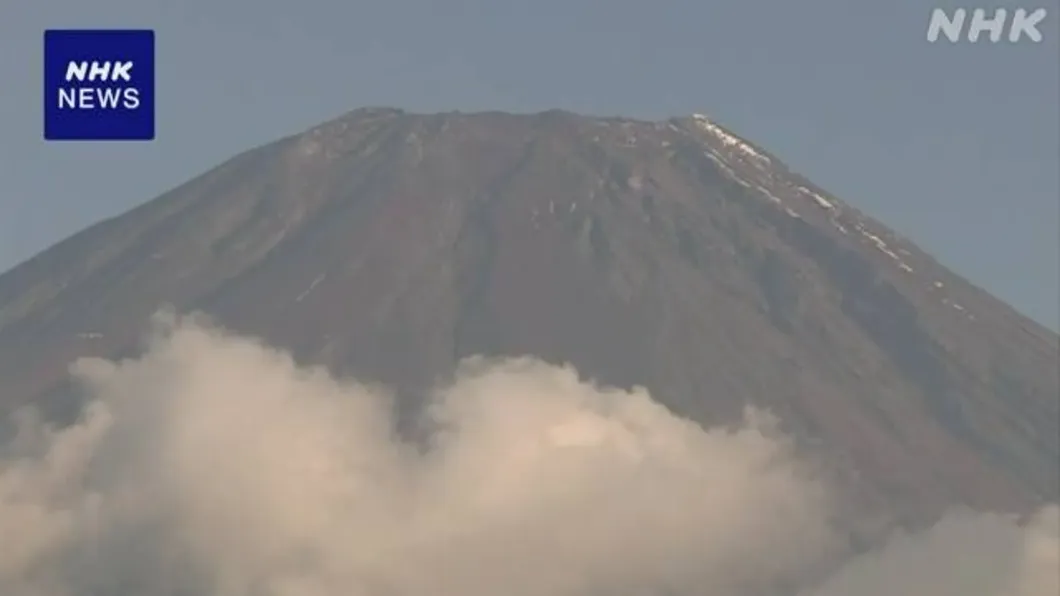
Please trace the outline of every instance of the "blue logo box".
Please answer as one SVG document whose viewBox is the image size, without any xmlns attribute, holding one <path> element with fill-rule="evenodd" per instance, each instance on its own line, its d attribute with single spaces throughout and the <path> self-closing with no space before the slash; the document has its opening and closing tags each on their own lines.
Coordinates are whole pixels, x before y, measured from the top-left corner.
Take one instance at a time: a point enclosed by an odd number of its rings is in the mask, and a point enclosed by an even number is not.
<svg viewBox="0 0 1060 596">
<path fill-rule="evenodd" d="M 44 87 L 43 91 L 44 139 L 52 140 L 153 140 L 155 136 L 155 107 L 154 32 L 150 30 L 67 30 L 44 31 Z"/>
</svg>

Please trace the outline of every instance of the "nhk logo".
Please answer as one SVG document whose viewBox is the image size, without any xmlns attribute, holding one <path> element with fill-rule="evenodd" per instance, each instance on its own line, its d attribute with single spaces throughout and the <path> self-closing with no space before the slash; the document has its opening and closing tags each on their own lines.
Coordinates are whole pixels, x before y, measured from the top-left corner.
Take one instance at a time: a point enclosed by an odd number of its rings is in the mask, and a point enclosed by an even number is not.
<svg viewBox="0 0 1060 596">
<path fill-rule="evenodd" d="M 154 138 L 154 33 L 149 30 L 49 30 L 45 32 L 44 91 L 45 138 L 49 140 L 149 140 Z"/>
<path fill-rule="evenodd" d="M 80 83 L 111 82 L 132 83 L 130 72 L 134 64 L 132 61 L 119 62 L 77 61 L 70 61 L 67 66 L 65 77 L 66 83 L 77 83 L 59 89 L 59 108 L 64 109 L 115 109 L 119 107 L 130 110 L 136 110 L 140 105 L 139 89 L 131 86 L 107 87 L 79 85 Z"/>
<path fill-rule="evenodd" d="M 1010 13 L 1004 7 L 994 10 L 992 15 L 983 9 L 967 10 L 962 8 L 949 12 L 937 7 L 932 13 L 928 25 L 927 40 L 934 44 L 942 33 L 953 44 L 965 39 L 970 43 L 979 42 L 983 33 L 988 33 L 990 42 L 997 43 L 1004 37 L 1012 44 L 1025 40 L 1039 44 L 1044 37 L 1038 27 L 1047 16 L 1047 11 L 1043 8 L 1029 10 L 1021 8 Z"/>
</svg>

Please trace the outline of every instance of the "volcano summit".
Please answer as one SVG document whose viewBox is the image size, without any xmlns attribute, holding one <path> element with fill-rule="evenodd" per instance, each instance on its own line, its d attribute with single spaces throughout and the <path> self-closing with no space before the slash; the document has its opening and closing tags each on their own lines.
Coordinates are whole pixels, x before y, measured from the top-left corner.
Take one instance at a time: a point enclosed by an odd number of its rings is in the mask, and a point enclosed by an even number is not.
<svg viewBox="0 0 1060 596">
<path fill-rule="evenodd" d="M 0 276 L 0 415 L 34 404 L 55 420 L 69 422 L 80 412 L 79 389 L 69 382 L 68 369 L 78 357 L 122 358 L 141 354 L 145 322 L 161 307 L 204 312 L 226 328 L 291 352 L 295 361 L 394 389 L 399 412 L 415 411 L 433 385 L 449 382 L 466 356 L 532 356 L 557 365 L 570 364 L 582 378 L 626 390 L 641 386 L 674 413 L 710 427 L 738 423 L 747 404 L 771 411 L 802 448 L 820 454 L 853 495 L 850 501 L 883 524 L 931 522 L 952 505 L 1025 513 L 1058 497 L 1058 337 L 950 271 L 908 241 L 785 166 L 778 157 L 702 115 L 651 122 L 552 111 L 528 115 L 493 113 L 420 115 L 378 107 L 358 110 L 304 132 L 249 151 L 144 205 L 87 229 Z"/>
</svg>

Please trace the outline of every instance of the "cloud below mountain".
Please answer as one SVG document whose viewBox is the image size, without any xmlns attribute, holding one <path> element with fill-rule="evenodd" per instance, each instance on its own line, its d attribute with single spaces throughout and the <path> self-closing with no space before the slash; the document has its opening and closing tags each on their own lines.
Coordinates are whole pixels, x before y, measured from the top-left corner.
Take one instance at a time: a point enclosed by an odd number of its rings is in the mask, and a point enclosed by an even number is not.
<svg viewBox="0 0 1060 596">
<path fill-rule="evenodd" d="M 832 494 L 812 462 L 800 456 L 769 415 L 749 408 L 742 427 L 705 429 L 670 413 L 642 391 L 608 390 L 580 380 L 575 371 L 527 359 L 466 361 L 451 384 L 438 390 L 421 416 L 417 441 L 396 432 L 392 399 L 385 390 L 296 366 L 286 354 L 191 318 L 162 317 L 144 356 L 122 362 L 80 361 L 73 371 L 92 398 L 80 423 L 55 431 L 24 415 L 14 440 L 0 448 L 0 593 L 12 596 L 136 595 L 141 596 L 274 596 L 465 595 L 558 596 L 655 593 L 728 596 L 803 581 L 840 550 L 829 520 Z M 1057 593 L 1060 558 L 1057 509 L 1049 507 L 1027 525 L 998 515 L 957 512 L 924 534 L 898 536 L 879 551 L 852 558 L 808 596 L 868 596 L 891 593 L 976 596 L 1051 596 Z"/>
</svg>

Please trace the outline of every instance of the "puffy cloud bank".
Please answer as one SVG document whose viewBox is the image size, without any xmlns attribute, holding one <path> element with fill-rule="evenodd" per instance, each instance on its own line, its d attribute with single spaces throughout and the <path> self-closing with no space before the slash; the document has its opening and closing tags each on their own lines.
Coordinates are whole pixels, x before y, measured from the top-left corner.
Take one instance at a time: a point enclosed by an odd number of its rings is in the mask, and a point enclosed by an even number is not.
<svg viewBox="0 0 1060 596">
<path fill-rule="evenodd" d="M 725 596 L 759 593 L 807 580 L 818 563 L 838 554 L 826 484 L 764 413 L 749 410 L 743 428 L 706 430 L 669 412 L 644 393 L 601 388 L 580 381 L 574 371 L 526 359 L 465 362 L 452 384 L 437 391 L 419 424 L 426 438 L 413 442 L 396 434 L 391 399 L 384 391 L 295 366 L 287 355 L 191 319 L 161 323 L 144 357 L 118 363 L 83 360 L 74 370 L 93 398 L 80 423 L 55 431 L 23 417 L 17 438 L 0 447 L 0 594 L 7 596 L 618 596 L 630 595 Z M 806 596 L 917 594 L 976 596 L 1055 596 L 1058 592 L 1057 511 L 1049 508 L 1028 526 L 999 516 L 958 514 L 923 535 L 897 537 L 882 550 L 852 559 Z"/>
</svg>

